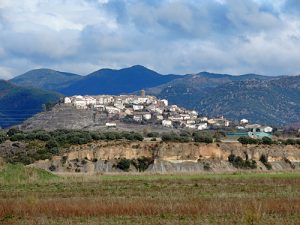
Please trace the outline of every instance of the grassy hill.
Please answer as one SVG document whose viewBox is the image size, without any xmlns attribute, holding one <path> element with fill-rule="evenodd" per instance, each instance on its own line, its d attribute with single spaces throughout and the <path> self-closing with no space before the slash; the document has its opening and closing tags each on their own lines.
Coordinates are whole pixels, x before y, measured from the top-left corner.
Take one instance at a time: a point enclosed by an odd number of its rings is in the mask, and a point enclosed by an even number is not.
<svg viewBox="0 0 300 225">
<path fill-rule="evenodd" d="M 62 95 L 54 92 L 42 90 L 38 89 L 30 88 L 19 87 L 6 81 L 0 80 L 0 127 L 7 127 L 16 124 L 20 123 L 35 114 L 43 110 L 43 104 L 54 103 L 58 101 Z"/>
</svg>

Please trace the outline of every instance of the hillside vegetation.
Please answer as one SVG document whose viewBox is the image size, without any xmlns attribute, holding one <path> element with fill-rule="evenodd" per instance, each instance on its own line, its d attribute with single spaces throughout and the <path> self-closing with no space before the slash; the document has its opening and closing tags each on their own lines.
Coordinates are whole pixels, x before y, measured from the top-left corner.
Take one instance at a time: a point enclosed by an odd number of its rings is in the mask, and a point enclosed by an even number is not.
<svg viewBox="0 0 300 225">
<path fill-rule="evenodd" d="M 55 103 L 63 96 L 57 93 L 43 90 L 39 89 L 18 87 L 6 81 L 0 80 L 0 127 L 8 127 L 17 124 L 21 123 L 28 118 L 39 112 L 43 111 L 43 105 L 50 103 Z"/>
<path fill-rule="evenodd" d="M 246 118 L 253 123 L 259 123 L 277 126 L 285 126 L 293 124 L 298 124 L 300 121 L 300 112 L 299 101 L 300 91 L 299 86 L 300 80 L 299 76 L 280 76 L 276 77 L 253 74 L 248 74 L 237 76 L 226 74 L 219 74 L 204 72 L 191 75 L 162 75 L 145 67 L 139 65 L 118 70 L 110 69 L 101 69 L 85 76 L 60 72 L 47 69 L 34 70 L 12 79 L 12 81 L 20 85 L 38 87 L 46 89 L 56 90 L 65 95 L 90 95 L 111 94 L 115 95 L 133 93 L 137 94 L 142 89 L 146 89 L 147 95 L 154 95 L 160 98 L 168 99 L 171 104 L 176 104 L 183 107 L 196 110 L 203 114 L 210 116 L 218 116 L 223 115 L 229 119 L 234 120 L 238 120 Z M 5 118 L 6 114 L 1 116 Z"/>
<path fill-rule="evenodd" d="M 206 115 L 213 116 L 218 116 L 222 115 L 229 119 L 237 121 L 241 119 L 246 118 L 255 123 L 268 124 L 278 126 L 292 124 L 300 121 L 300 76 L 290 77 L 267 78 L 265 77 L 250 76 L 231 77 L 227 75 L 217 75 L 212 74 L 210 78 L 207 74 L 204 76 L 200 74 L 184 77 L 165 84 L 161 86 L 147 90 L 151 95 L 151 93 L 161 98 L 169 99 L 170 103 L 177 104 L 184 107 L 196 110 Z"/>
<path fill-rule="evenodd" d="M 63 89 L 61 89 L 61 93 L 68 95 L 74 95 L 78 94 L 83 95 L 89 95 L 110 94 L 119 95 L 117 94 L 129 93 L 143 89 L 156 86 L 170 81 L 179 77 L 175 75 L 162 75 L 156 72 L 146 68 L 142 66 L 134 66 L 132 67 L 118 70 L 106 69 L 102 69 L 98 71 L 92 73 L 86 76 L 79 81 Z"/>
<path fill-rule="evenodd" d="M 48 90 L 52 90 L 56 91 L 66 87 L 79 80 L 83 78 L 82 76 L 75 74 L 57 71 L 49 69 L 35 69 L 37 70 L 32 70 L 27 72 L 12 79 L 9 81 L 19 86 L 28 87 L 32 87 L 44 89 Z"/>
</svg>

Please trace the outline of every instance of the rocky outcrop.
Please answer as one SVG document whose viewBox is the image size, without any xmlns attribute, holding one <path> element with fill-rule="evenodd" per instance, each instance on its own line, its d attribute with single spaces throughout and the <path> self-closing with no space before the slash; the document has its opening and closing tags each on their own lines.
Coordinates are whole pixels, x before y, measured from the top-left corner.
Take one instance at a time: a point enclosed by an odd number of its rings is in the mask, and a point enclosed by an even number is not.
<svg viewBox="0 0 300 225">
<path fill-rule="evenodd" d="M 211 144 L 189 143 L 170 143 L 145 141 L 141 142 L 118 141 L 110 142 L 100 141 L 84 145 L 71 146 L 68 152 L 61 156 L 56 156 L 51 160 L 37 161 L 33 166 L 45 169 L 51 169 L 57 172 L 82 172 L 87 173 L 104 172 L 123 172 L 115 167 L 121 159 L 133 160 L 146 158 L 152 160 L 151 164 L 146 170 L 146 172 L 164 173 L 165 172 L 184 172 L 223 171 L 232 171 L 237 170 L 232 164 L 228 162 L 228 157 L 231 153 L 244 159 L 255 160 L 257 164 L 257 170 L 267 170 L 266 166 L 258 160 L 262 154 L 267 156 L 273 170 L 296 170 L 300 169 L 300 146 L 270 145 L 242 145 L 238 143 L 223 143 Z M 137 172 L 137 169 L 132 164 L 128 170 L 132 172 Z"/>
</svg>

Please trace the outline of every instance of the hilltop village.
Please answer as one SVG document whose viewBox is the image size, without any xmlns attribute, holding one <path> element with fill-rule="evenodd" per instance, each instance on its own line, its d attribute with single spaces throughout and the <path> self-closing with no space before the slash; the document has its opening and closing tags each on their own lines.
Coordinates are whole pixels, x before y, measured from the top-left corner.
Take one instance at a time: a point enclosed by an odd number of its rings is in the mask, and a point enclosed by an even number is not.
<svg viewBox="0 0 300 225">
<path fill-rule="evenodd" d="M 117 96 L 109 95 L 87 96 L 83 96 L 77 95 L 64 98 L 62 102 L 63 104 L 84 110 L 91 109 L 107 114 L 108 118 L 111 118 L 110 122 L 105 123 L 107 127 L 116 127 L 117 125 L 114 121 L 118 120 L 124 122 L 129 123 L 152 124 L 159 125 L 170 128 L 184 128 L 202 130 L 217 128 L 225 128 L 230 126 L 234 126 L 238 130 L 242 131 L 246 130 L 259 133 L 271 133 L 274 129 L 268 126 L 264 126 L 257 124 L 249 124 L 248 119 L 242 119 L 237 125 L 221 116 L 217 118 L 207 118 L 209 117 L 199 115 L 196 111 L 183 108 L 176 105 L 169 105 L 168 100 L 146 95 L 143 89 L 138 97 L 138 95 L 123 95 Z"/>
</svg>

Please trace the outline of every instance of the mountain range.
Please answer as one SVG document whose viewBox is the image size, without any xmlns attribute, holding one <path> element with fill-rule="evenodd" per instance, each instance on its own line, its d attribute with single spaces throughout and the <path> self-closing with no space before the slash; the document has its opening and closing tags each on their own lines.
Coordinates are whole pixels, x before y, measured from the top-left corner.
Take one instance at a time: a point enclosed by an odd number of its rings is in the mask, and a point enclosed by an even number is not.
<svg viewBox="0 0 300 225">
<path fill-rule="evenodd" d="M 118 70 L 108 69 L 102 69 L 85 76 L 46 69 L 33 70 L 9 80 L 13 84 L 35 90 L 36 93 L 37 88 L 50 91 L 56 91 L 51 93 L 57 96 L 60 94 L 67 95 L 73 95 L 78 94 L 82 95 L 115 94 L 137 93 L 140 89 L 145 89 L 147 94 L 168 99 L 171 104 L 176 104 L 183 107 L 196 110 L 205 115 L 212 116 L 218 116 L 223 115 L 229 119 L 234 120 L 245 118 L 249 119 L 252 123 L 260 123 L 281 126 L 300 122 L 300 76 L 266 76 L 254 74 L 248 74 L 236 76 L 228 74 L 220 74 L 205 72 L 183 75 L 163 75 L 142 66 L 138 65 Z M 0 97 L 2 92 L 0 89 Z"/>
</svg>

